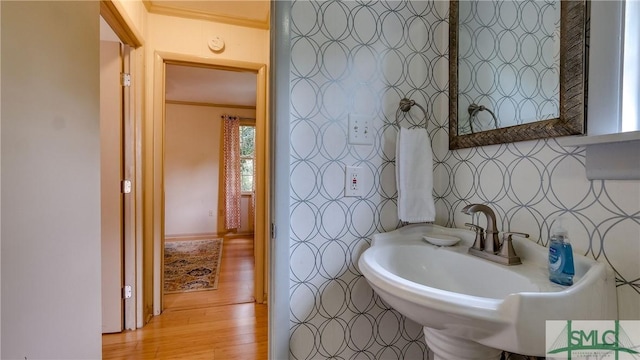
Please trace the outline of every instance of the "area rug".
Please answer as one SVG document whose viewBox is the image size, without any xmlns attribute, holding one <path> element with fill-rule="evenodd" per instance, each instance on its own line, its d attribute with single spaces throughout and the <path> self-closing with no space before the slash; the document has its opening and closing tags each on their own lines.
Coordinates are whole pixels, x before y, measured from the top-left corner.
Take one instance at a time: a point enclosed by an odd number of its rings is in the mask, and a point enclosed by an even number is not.
<svg viewBox="0 0 640 360">
<path fill-rule="evenodd" d="M 183 292 L 210 290 L 217 289 L 220 269 L 222 250 L 222 239 L 218 239 L 175 241 L 165 242 L 164 265 L 164 294 Z"/>
</svg>

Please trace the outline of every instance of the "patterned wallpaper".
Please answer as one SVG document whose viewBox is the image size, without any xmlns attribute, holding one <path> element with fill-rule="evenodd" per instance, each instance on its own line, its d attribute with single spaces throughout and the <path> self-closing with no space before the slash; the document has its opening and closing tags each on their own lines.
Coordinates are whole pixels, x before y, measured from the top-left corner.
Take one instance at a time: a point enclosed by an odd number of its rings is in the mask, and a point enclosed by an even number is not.
<svg viewBox="0 0 640 360">
<path fill-rule="evenodd" d="M 500 229 L 529 232 L 534 240 L 546 245 L 550 223 L 558 214 L 563 214 L 576 251 L 610 264 L 617 272 L 621 318 L 640 319 L 640 181 L 588 181 L 585 176 L 583 148 L 560 147 L 554 139 L 448 151 L 448 6 L 446 1 L 413 1 L 294 1 L 291 6 L 291 30 L 290 203 L 291 207 L 290 272 L 290 359 L 427 359 L 429 355 L 420 326 L 391 309 L 375 295 L 357 268 L 358 256 L 368 247 L 371 235 L 398 228 L 394 171 L 396 128 L 394 124 L 399 99 L 406 96 L 428 108 L 427 122 L 418 109 L 400 120 L 402 126 L 426 126 L 432 139 L 434 163 L 434 192 L 437 224 L 460 227 L 471 218 L 459 212 L 469 202 L 487 202 L 497 211 Z M 374 120 L 375 140 L 373 145 L 348 145 L 347 140 L 347 119 L 349 113 L 370 115 Z M 357 198 L 343 196 L 345 165 L 354 165 L 363 167 L 365 196 Z"/>
</svg>

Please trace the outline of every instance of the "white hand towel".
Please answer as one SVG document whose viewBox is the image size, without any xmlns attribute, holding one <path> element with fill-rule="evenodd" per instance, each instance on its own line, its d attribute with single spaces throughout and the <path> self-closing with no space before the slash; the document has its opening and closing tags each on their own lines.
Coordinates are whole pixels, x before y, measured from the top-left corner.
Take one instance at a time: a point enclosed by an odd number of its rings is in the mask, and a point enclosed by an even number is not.
<svg viewBox="0 0 640 360">
<path fill-rule="evenodd" d="M 397 138 L 396 149 L 396 180 L 398 192 L 398 216 L 400 220 L 411 223 L 430 222 L 435 221 L 435 207 L 432 194 L 433 186 L 433 166 L 431 142 L 426 129 L 412 129 L 400 128 Z"/>
</svg>

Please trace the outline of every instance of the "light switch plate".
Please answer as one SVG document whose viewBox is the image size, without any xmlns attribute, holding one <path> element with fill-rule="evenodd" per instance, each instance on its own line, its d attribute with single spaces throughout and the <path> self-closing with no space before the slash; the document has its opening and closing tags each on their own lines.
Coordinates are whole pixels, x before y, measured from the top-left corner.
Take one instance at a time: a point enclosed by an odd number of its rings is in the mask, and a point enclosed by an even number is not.
<svg viewBox="0 0 640 360">
<path fill-rule="evenodd" d="M 373 126 L 372 128 L 373 121 L 372 117 L 363 115 L 349 114 L 348 123 L 348 143 L 356 145 L 369 145 L 373 144 Z"/>
</svg>

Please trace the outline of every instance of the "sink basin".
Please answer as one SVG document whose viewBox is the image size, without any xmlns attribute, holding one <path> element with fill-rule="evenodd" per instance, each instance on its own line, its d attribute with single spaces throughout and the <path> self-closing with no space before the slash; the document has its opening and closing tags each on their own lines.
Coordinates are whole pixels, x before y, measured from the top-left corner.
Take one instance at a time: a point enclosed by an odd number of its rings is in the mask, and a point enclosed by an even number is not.
<svg viewBox="0 0 640 360">
<path fill-rule="evenodd" d="M 506 266 L 467 254 L 476 234 L 464 229 L 453 229 L 427 224 L 405 226 L 394 231 L 373 236 L 370 248 L 364 251 L 358 262 L 360 270 L 376 293 L 387 303 L 405 316 L 423 326 L 427 343 L 438 359 L 499 359 L 502 350 L 526 355 L 545 356 L 545 320 L 601 320 L 617 318 L 617 306 L 614 274 L 606 265 L 574 253 L 576 273 L 573 286 L 566 287 L 548 281 L 547 260 L 548 249 L 529 240 L 515 236 L 513 240 L 515 250 L 522 260 L 522 265 Z M 456 236 L 462 240 L 454 246 L 435 246 L 423 240 L 425 236 Z"/>
</svg>

